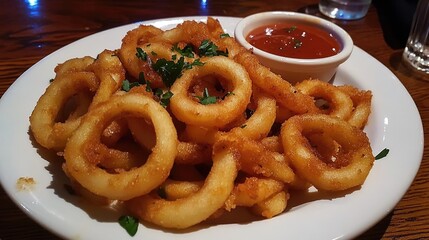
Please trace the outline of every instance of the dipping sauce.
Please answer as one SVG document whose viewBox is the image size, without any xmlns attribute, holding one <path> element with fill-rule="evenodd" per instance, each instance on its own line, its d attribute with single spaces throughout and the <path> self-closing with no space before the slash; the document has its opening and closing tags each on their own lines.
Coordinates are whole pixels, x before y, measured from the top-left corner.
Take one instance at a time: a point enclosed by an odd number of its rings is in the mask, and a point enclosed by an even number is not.
<svg viewBox="0 0 429 240">
<path fill-rule="evenodd" d="M 286 57 L 306 59 L 322 58 L 332 56 L 336 54 L 340 51 L 340 44 L 334 37 L 332 34 L 325 31 L 314 26 L 292 23 L 280 23 L 263 26 L 255 29 L 245 38 L 249 43 L 259 49 L 273 54 Z"/>
</svg>

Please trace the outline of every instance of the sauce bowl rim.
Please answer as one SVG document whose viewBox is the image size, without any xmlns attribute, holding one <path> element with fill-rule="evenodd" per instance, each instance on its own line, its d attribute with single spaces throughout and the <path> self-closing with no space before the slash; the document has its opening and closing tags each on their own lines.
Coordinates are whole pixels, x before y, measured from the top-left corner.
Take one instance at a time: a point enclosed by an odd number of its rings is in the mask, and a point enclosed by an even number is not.
<svg viewBox="0 0 429 240">
<path fill-rule="evenodd" d="M 340 64 L 346 60 L 351 54 L 354 46 L 352 38 L 344 29 L 329 21 L 319 17 L 302 13 L 287 11 L 269 11 L 267 12 L 261 12 L 244 17 L 236 26 L 234 31 L 234 35 L 237 41 L 247 49 L 252 51 L 255 54 L 274 61 L 302 65 L 323 65 Z M 341 50 L 335 55 L 327 57 L 310 59 L 305 59 L 286 57 L 280 56 L 263 51 L 250 44 L 246 39 L 247 34 L 251 31 L 259 27 L 271 23 L 281 20 L 279 21 L 292 20 L 309 24 L 323 29 L 333 31 L 331 32 L 341 45 Z"/>
</svg>

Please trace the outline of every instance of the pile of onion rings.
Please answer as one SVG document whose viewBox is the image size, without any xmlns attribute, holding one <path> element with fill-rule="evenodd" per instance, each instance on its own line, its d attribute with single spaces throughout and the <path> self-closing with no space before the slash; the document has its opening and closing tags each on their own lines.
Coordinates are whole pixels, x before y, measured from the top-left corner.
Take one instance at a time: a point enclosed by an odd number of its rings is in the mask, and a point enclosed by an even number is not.
<svg viewBox="0 0 429 240">
<path fill-rule="evenodd" d="M 206 22 L 186 21 L 170 30 L 162 30 L 152 26 L 142 25 L 129 31 L 123 38 L 120 48 L 101 52 L 96 59 L 88 56 L 69 60 L 55 67 L 55 77 L 39 100 L 30 117 L 30 128 L 35 140 L 39 145 L 64 157 L 63 168 L 75 192 L 82 197 L 97 204 L 121 203 L 129 214 L 164 228 L 184 229 L 243 207 L 261 218 L 271 218 L 285 212 L 291 192 L 309 191 L 311 187 L 319 191 L 354 191 L 364 183 L 373 165 L 374 158 L 368 137 L 363 130 L 371 112 L 371 92 L 350 86 L 337 86 L 314 79 L 305 79 L 293 85 L 261 64 L 251 51 L 245 49 L 224 31 L 217 20 L 209 17 Z"/>
</svg>

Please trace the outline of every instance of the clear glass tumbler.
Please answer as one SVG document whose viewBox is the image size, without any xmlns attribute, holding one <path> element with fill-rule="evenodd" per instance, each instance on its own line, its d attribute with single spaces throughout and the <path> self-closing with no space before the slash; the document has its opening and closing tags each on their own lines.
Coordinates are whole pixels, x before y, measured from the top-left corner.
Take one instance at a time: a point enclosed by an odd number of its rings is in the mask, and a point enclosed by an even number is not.
<svg viewBox="0 0 429 240">
<path fill-rule="evenodd" d="M 337 19 L 348 20 L 353 20 L 362 18 L 366 15 L 371 4 L 371 0 L 319 0 L 319 9 L 321 13 L 331 18 Z"/>
<path fill-rule="evenodd" d="M 410 29 L 410 33 L 403 53 L 403 58 L 404 62 L 411 66 L 415 69 L 419 71 L 424 73 L 429 74 L 429 0 L 420 0 L 417 5 L 412 24 Z"/>
</svg>

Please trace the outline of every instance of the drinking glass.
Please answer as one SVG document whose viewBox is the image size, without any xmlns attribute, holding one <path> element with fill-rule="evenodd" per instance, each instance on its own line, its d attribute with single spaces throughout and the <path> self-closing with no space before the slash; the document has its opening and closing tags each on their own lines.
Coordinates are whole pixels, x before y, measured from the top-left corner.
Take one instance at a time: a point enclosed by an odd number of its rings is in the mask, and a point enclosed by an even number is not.
<svg viewBox="0 0 429 240">
<path fill-rule="evenodd" d="M 371 0 L 319 0 L 319 9 L 321 13 L 331 18 L 337 19 L 348 20 L 353 20 L 362 18 L 366 15 L 371 4 Z"/>
<path fill-rule="evenodd" d="M 417 70 L 425 74 L 429 74 L 429 0 L 420 0 L 417 5 L 416 10 L 414 14 L 413 21 L 411 26 L 409 35 L 403 54 L 403 59 L 405 63 Z"/>
</svg>

